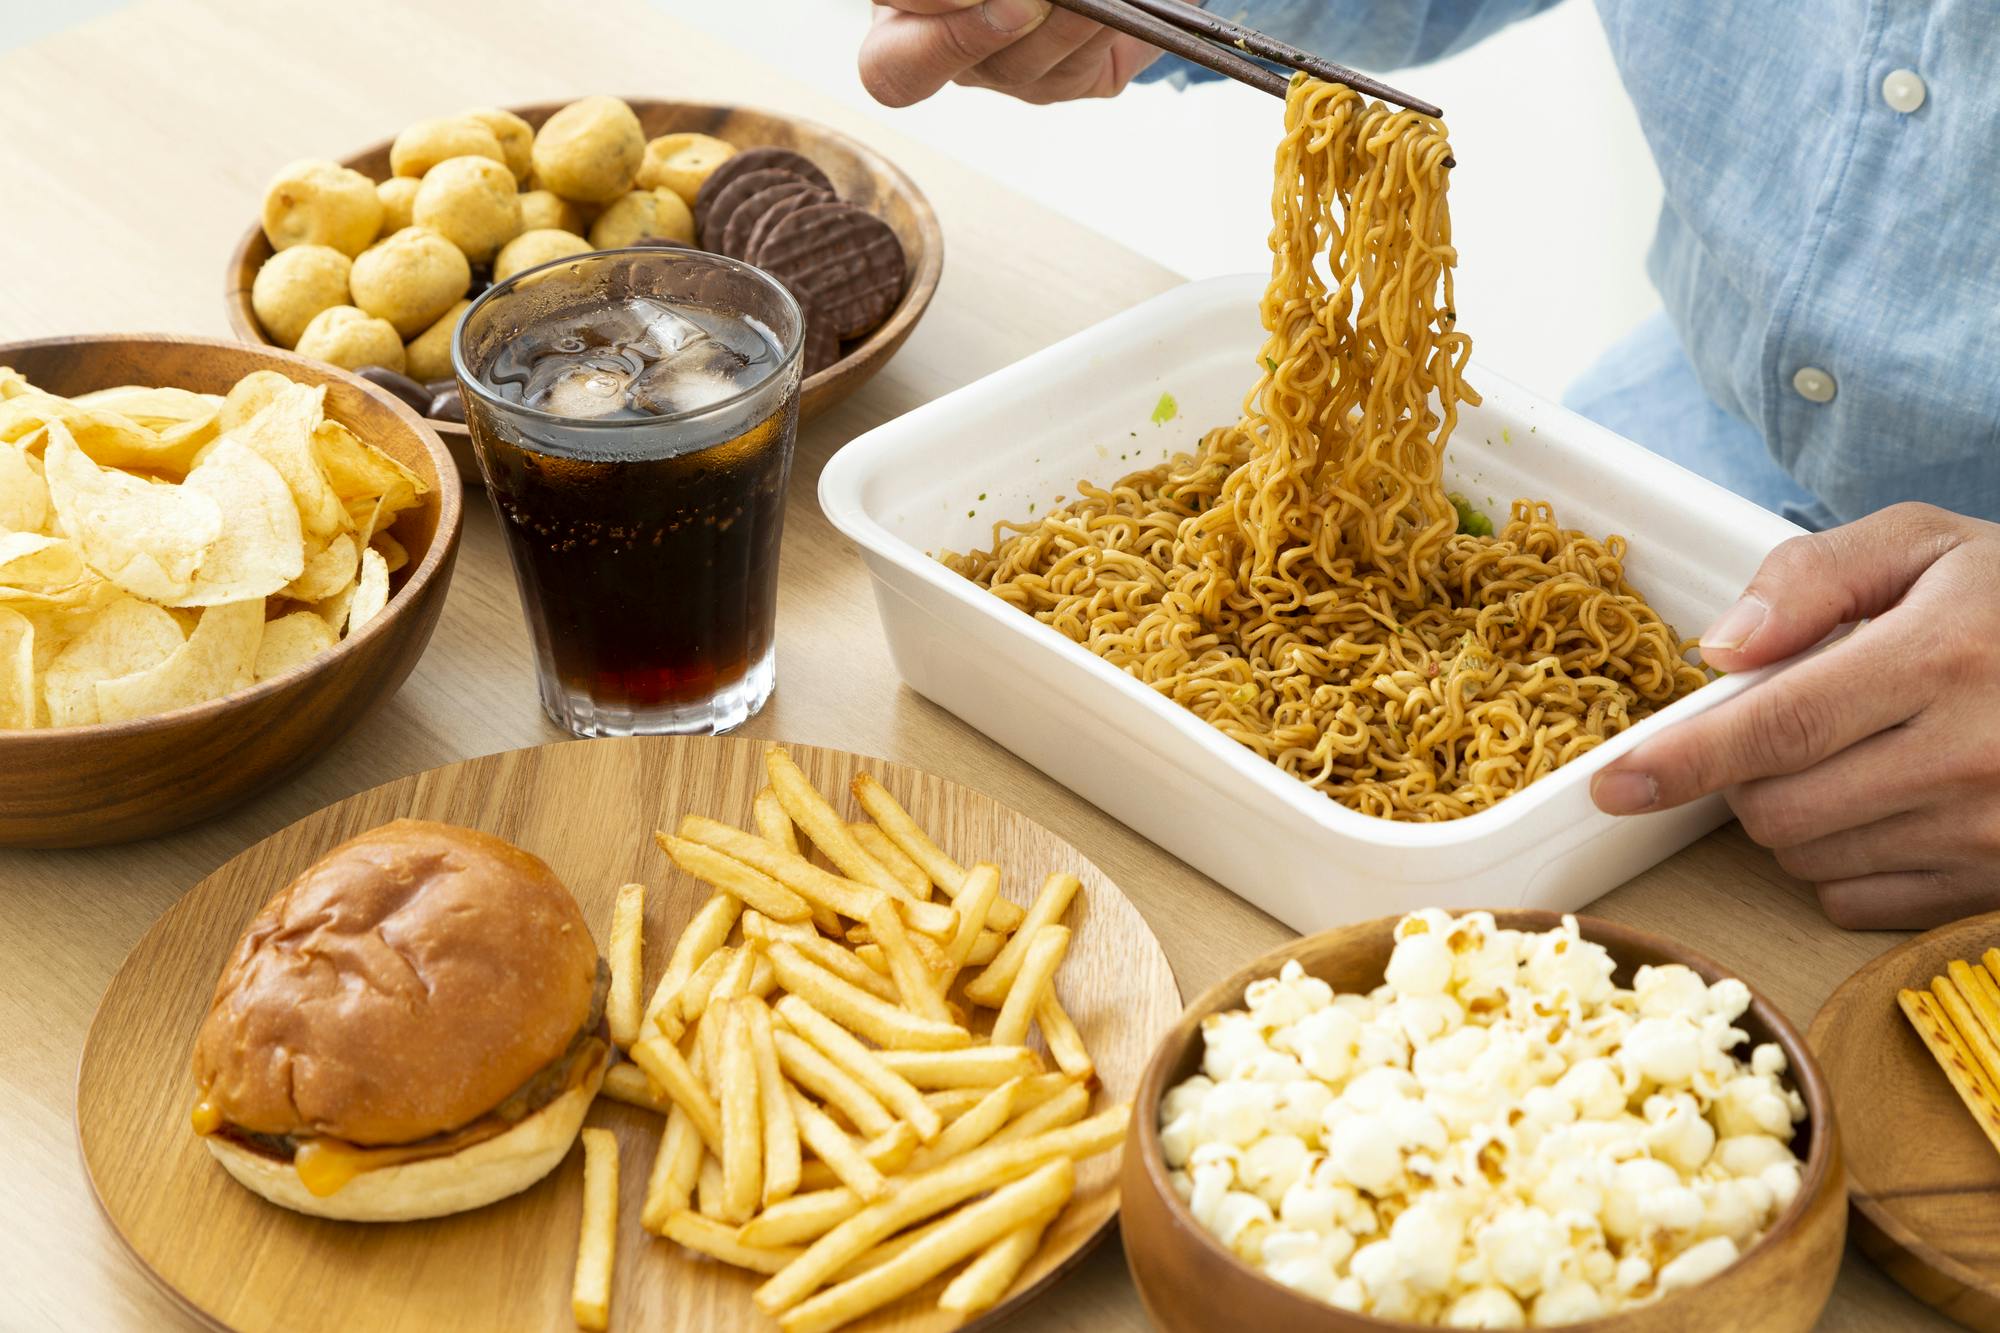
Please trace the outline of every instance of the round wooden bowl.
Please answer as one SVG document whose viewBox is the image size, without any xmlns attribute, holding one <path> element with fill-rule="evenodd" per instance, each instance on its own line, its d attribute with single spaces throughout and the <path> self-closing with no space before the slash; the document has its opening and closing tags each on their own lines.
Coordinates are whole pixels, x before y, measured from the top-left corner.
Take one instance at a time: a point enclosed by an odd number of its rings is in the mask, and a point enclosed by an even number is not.
<svg viewBox="0 0 2000 1333">
<path fill-rule="evenodd" d="M 225 697 L 127 722 L 0 732 L 0 845 L 49 848 L 109 844 L 174 831 L 256 793 L 327 747 L 398 688 L 424 650 L 443 606 L 460 533 L 462 491 L 444 446 L 428 425 L 392 396 L 337 368 L 276 349 L 167 334 L 80 336 L 0 345 L 0 364 L 15 367 L 38 387 L 66 396 L 129 383 L 221 393 L 252 371 L 272 368 L 298 381 L 327 385 L 326 413 L 416 472 L 431 486 L 418 506 L 401 514 L 391 530 L 410 554 L 384 610 L 357 632 L 291 670 Z"/>
<path fill-rule="evenodd" d="M 791 149 L 809 158 L 828 175 L 841 199 L 876 213 L 894 230 L 906 254 L 908 274 L 903 295 L 885 322 L 847 350 L 840 360 L 806 379 L 801 390 L 802 423 L 837 405 L 875 375 L 911 334 L 934 294 L 943 265 L 943 238 L 937 217 L 922 192 L 901 169 L 855 139 L 810 121 L 752 108 L 626 97 L 648 138 L 675 132 L 703 132 L 743 148 L 773 146 Z M 251 308 L 251 291 L 256 272 L 273 253 L 260 225 L 253 221 L 231 255 L 225 277 L 225 304 L 232 329 L 247 342 L 272 345 Z M 481 481 L 465 425 L 432 420 L 469 485 Z M 388 139 L 345 158 L 343 163 L 379 181 L 390 176 Z M 555 101 L 508 108 L 537 128 L 568 101 Z"/>
<path fill-rule="evenodd" d="M 1292 958 L 1339 991 L 1364 992 L 1381 983 L 1393 944 L 1394 917 L 1385 917 L 1301 938 L 1253 963 L 1198 997 L 1157 1049 L 1134 1100 L 1134 1118 L 1121 1169 L 1121 1229 L 1128 1262 L 1148 1314 L 1166 1333 L 1200 1333 L 1219 1328 L 1282 1329 L 1290 1333 L 1377 1333 L 1426 1327 L 1342 1310 L 1286 1288 L 1239 1260 L 1200 1226 L 1169 1185 L 1156 1116 L 1167 1089 L 1198 1071 L 1201 1051 L 1200 1021 L 1216 1011 L 1240 1008 L 1249 982 L 1274 975 Z M 1633 1310 L 1564 1327 L 1586 1333 L 1802 1333 L 1814 1326 L 1841 1264 L 1846 1218 L 1846 1186 L 1830 1091 L 1805 1041 L 1773 1004 L 1753 990 L 1752 1007 L 1738 1022 L 1753 1042 L 1778 1041 L 1809 1111 L 1793 1145 L 1806 1148 L 1806 1164 L 1799 1196 L 1762 1239 L 1717 1278 Z M 1587 915 L 1578 919 L 1584 937 L 1606 946 L 1618 964 L 1617 981 L 1626 986 L 1640 964 L 1681 963 L 1711 982 L 1729 974 L 1712 960 L 1655 935 Z M 1515 910 L 1492 913 L 1502 927 L 1544 932 L 1561 922 L 1557 912 Z"/>
</svg>

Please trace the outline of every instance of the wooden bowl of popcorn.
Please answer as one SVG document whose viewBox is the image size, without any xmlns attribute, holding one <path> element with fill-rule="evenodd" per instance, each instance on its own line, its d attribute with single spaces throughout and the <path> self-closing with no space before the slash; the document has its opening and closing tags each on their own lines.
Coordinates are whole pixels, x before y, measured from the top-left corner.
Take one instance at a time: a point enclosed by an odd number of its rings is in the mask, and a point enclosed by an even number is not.
<svg viewBox="0 0 2000 1333">
<path fill-rule="evenodd" d="M 1537 911 L 1455 914 L 1433 910 L 1316 933 L 1262 958 L 1197 998 L 1156 1052 L 1139 1090 L 1122 1169 L 1121 1234 L 1147 1312 L 1168 1333 L 1234 1328 L 1352 1331 L 1433 1327 L 1568 1327 L 1613 1333 L 1809 1330 L 1827 1299 L 1840 1263 L 1846 1224 L 1845 1182 L 1829 1090 L 1803 1038 L 1771 1003 L 1704 956 L 1618 922 Z"/>
</svg>

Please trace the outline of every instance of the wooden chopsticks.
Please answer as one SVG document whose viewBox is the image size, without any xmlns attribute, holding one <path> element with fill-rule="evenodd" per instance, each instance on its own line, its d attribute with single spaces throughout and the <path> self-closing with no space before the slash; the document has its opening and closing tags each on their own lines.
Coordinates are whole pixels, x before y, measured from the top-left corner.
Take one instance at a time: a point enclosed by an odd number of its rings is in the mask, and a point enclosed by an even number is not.
<svg viewBox="0 0 2000 1333">
<path fill-rule="evenodd" d="M 1285 97 L 1290 79 L 1248 57 L 1253 55 L 1330 82 L 1336 82 L 1383 101 L 1440 119 L 1441 109 L 1348 68 L 1299 49 L 1260 32 L 1216 16 L 1182 0 L 1051 0 L 1051 3 L 1275 96 Z"/>
</svg>

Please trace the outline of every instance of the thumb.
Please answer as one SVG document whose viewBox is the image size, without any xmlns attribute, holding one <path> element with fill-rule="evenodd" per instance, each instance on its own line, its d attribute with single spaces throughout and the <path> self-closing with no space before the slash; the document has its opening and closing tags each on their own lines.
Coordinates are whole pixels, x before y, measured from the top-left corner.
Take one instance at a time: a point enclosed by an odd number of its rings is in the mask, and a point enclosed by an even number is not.
<svg viewBox="0 0 2000 1333">
<path fill-rule="evenodd" d="M 1962 539 L 1956 516 L 1924 504 L 1901 504 L 1826 532 L 1790 539 L 1771 551 L 1739 599 L 1700 636 L 1701 655 L 1709 664 L 1726 671 L 1745 671 L 1787 658 L 1815 644 L 1839 626 L 1882 614 L 1897 603 L 1922 572 Z"/>
<path fill-rule="evenodd" d="M 864 88 L 882 104 L 892 107 L 909 106 L 928 97 L 953 80 L 1034 30 L 1050 14 L 1048 0 L 986 0 L 946 12 L 914 13 L 903 9 L 933 7 L 900 0 L 896 9 L 877 8 L 875 24 L 864 39 L 859 58 L 859 72 Z"/>
</svg>

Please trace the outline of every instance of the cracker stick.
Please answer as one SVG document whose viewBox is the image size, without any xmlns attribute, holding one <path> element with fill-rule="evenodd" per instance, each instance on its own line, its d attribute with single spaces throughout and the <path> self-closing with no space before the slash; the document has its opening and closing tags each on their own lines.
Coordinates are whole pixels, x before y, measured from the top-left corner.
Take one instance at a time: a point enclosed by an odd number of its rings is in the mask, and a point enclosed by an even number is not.
<svg viewBox="0 0 2000 1333">
<path fill-rule="evenodd" d="M 640 1038 L 642 1013 L 644 884 L 628 883 L 618 889 L 614 904 L 607 949 L 610 980 L 605 1002 L 605 1015 L 613 1044 L 625 1049 Z"/>
<path fill-rule="evenodd" d="M 572 1293 L 572 1315 L 579 1328 L 598 1331 L 607 1329 L 616 1240 L 618 1169 L 618 1143 L 612 1131 L 586 1127 L 580 1134 L 584 1158 L 583 1208 Z"/>
<path fill-rule="evenodd" d="M 849 786 L 855 800 L 883 831 L 885 835 L 915 861 L 946 896 L 955 899 L 960 895 L 967 872 L 942 850 L 886 788 L 870 774 L 856 775 Z M 1009 900 L 1001 899 L 994 904 L 991 923 L 1003 931 L 1016 930 L 1024 918 L 1024 910 Z"/>
<path fill-rule="evenodd" d="M 1988 1086 L 2000 1090 L 2000 1047 L 1981 1025 L 1972 1007 L 1949 977 L 1933 977 L 1930 989 L 1984 1073 Z"/>
<path fill-rule="evenodd" d="M 683 871 L 742 900 L 745 904 L 778 921 L 804 921 L 813 914 L 806 899 L 758 870 L 711 847 L 656 831 L 655 842 Z"/>
<path fill-rule="evenodd" d="M 837 1023 L 817 1010 L 802 995 L 792 994 L 782 997 L 774 1008 L 790 1028 L 873 1094 L 880 1102 L 913 1127 L 922 1142 L 928 1143 L 938 1138 L 943 1123 L 914 1086 L 884 1065 L 878 1056 Z"/>
<path fill-rule="evenodd" d="M 990 1041 L 995 1046 L 1011 1046 L 1024 1044 L 1029 1026 L 1043 995 L 1047 993 L 1069 945 L 1070 931 L 1061 925 L 1044 925 L 1036 930 L 1014 979 L 1010 984 L 992 1030 Z"/>
<path fill-rule="evenodd" d="M 796 1247 L 765 1247 L 746 1244 L 740 1240 L 735 1228 L 692 1211 L 680 1210 L 668 1216 L 661 1230 L 663 1236 L 688 1248 L 734 1266 L 765 1274 L 775 1274 L 803 1251 Z"/>
<path fill-rule="evenodd" d="M 915 861 L 910 858 L 875 825 L 867 822 L 850 822 L 846 827 L 863 850 L 885 868 L 911 897 L 921 900 L 930 898 L 932 883 Z"/>
<path fill-rule="evenodd" d="M 2000 1092 L 1996 1092 L 1974 1056 L 1958 1036 L 1940 1004 L 1931 994 L 1906 988 L 1898 991 L 1898 1004 L 1995 1150 L 2000 1150 Z"/>
<path fill-rule="evenodd" d="M 1058 922 L 1081 886 L 1075 875 L 1058 872 L 1048 876 L 1025 920 L 991 964 L 964 988 L 964 994 L 974 1002 L 989 1008 L 1000 1007 L 1025 957 L 1030 943 L 1038 929 Z"/>
<path fill-rule="evenodd" d="M 1949 975 L 1964 997 L 1989 1041 L 2000 1046 L 2000 986 L 1984 967 L 1955 960 L 1948 964 Z"/>
</svg>

